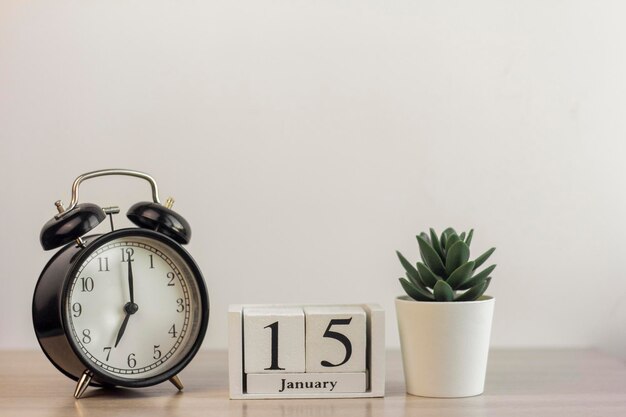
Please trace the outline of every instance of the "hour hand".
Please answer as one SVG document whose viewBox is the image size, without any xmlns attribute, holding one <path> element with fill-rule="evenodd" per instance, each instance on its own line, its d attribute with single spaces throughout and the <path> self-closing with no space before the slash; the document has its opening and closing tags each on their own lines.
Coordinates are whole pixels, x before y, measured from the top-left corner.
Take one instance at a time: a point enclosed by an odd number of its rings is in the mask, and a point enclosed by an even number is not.
<svg viewBox="0 0 626 417">
<path fill-rule="evenodd" d="M 118 332 L 115 344 L 116 348 L 126 329 L 128 321 L 131 315 L 135 314 L 139 308 L 134 302 L 129 302 L 124 305 L 125 316 L 121 326 Z"/>
<path fill-rule="evenodd" d="M 126 329 L 129 318 L 131 314 L 127 312 L 121 326 L 118 332 L 114 347 L 117 347 Z"/>
</svg>

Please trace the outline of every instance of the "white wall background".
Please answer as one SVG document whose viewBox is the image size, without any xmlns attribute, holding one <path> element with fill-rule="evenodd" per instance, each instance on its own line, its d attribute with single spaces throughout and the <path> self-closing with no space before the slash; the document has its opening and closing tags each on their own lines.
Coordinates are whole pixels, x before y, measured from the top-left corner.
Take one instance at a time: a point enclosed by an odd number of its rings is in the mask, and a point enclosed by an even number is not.
<svg viewBox="0 0 626 417">
<path fill-rule="evenodd" d="M 79 173 L 106 167 L 127 167 L 147 171 L 159 181 L 164 197 L 171 194 L 195 231 L 190 249 L 205 272 L 213 304 L 207 348 L 226 348 L 226 311 L 228 303 L 378 301 L 388 310 L 388 346 L 398 346 L 393 298 L 402 292 L 396 278 L 402 273 L 394 249 L 417 257 L 416 233 L 428 227 L 476 228 L 475 250 L 498 246 L 493 258 L 498 264 L 490 292 L 497 297 L 493 346 L 597 346 L 623 355 L 626 350 L 626 277 L 624 271 L 626 195 L 626 6 L 620 1 L 316 1 L 45 1 L 1 0 L 0 5 L 0 183 L 2 189 L 0 251 L 0 348 L 36 348 L 30 317 L 32 291 L 40 271 L 52 253 L 44 253 L 37 242 L 41 225 L 55 213 L 53 201 L 68 200 L 71 182 Z M 82 199 L 104 205 L 119 204 L 124 210 L 133 202 L 149 198 L 148 187 L 140 181 L 107 178 L 84 184 Z"/>
</svg>

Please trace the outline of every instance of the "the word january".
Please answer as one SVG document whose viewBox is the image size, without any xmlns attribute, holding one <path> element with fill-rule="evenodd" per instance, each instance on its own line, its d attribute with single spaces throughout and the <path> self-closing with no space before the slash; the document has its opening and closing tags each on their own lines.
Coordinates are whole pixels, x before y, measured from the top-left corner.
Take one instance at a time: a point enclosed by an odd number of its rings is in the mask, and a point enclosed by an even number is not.
<svg viewBox="0 0 626 417">
<path fill-rule="evenodd" d="M 329 391 L 332 392 L 336 385 L 338 381 L 295 381 L 297 382 L 287 381 L 284 377 L 281 380 L 281 388 L 278 392 L 284 392 L 285 390 L 300 389 L 304 389 L 321 388 L 326 389 L 330 387 Z"/>
</svg>

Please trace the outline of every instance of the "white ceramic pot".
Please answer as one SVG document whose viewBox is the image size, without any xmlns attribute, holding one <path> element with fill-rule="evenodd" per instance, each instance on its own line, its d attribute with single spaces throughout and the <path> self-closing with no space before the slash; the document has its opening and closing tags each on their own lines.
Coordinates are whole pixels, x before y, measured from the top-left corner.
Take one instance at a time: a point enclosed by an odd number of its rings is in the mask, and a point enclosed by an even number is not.
<svg viewBox="0 0 626 417">
<path fill-rule="evenodd" d="M 429 397 L 465 397 L 483 394 L 495 298 L 483 295 L 478 301 L 462 302 L 425 302 L 415 301 L 406 296 L 396 298 L 396 308 L 401 345 L 406 386 L 408 394 Z"/>
</svg>

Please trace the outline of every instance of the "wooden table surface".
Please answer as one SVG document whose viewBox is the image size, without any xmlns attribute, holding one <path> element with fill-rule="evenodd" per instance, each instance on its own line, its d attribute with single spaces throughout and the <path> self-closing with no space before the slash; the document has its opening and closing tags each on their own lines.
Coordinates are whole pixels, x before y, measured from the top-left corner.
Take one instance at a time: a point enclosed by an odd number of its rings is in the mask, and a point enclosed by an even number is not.
<svg viewBox="0 0 626 417">
<path fill-rule="evenodd" d="M 75 383 L 56 371 L 40 351 L 0 351 L 0 417 L 73 416 L 117 416 L 136 417 L 179 416 L 183 417 L 204 416 L 293 416 L 297 417 L 340 416 L 478 416 L 565 416 L 570 417 L 583 416 L 626 417 L 626 362 L 592 351 L 570 350 L 496 350 L 491 352 L 485 392 L 482 396 L 460 399 L 432 399 L 405 395 L 400 356 L 398 352 L 389 352 L 387 359 L 387 386 L 385 398 L 318 400 L 228 400 L 227 352 L 201 352 L 180 376 L 185 385 L 185 391 L 179 394 L 169 382 L 145 389 L 105 389 L 89 388 L 82 400 L 75 400 L 72 396 Z"/>
</svg>

